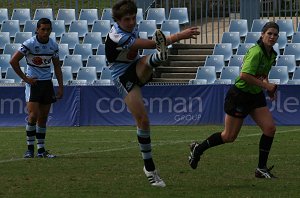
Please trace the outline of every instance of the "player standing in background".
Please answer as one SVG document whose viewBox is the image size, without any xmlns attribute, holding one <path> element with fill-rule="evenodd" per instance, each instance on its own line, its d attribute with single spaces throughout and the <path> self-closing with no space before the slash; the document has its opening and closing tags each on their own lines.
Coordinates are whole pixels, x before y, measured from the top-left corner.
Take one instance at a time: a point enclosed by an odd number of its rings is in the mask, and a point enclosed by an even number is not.
<svg viewBox="0 0 300 198">
<path fill-rule="evenodd" d="M 37 23 L 36 35 L 24 42 L 19 49 L 13 56 L 10 62 L 15 72 L 26 82 L 25 89 L 25 95 L 27 104 L 28 116 L 28 122 L 26 126 L 27 142 L 28 150 L 24 153 L 24 158 L 34 158 L 34 151 L 35 137 L 37 140 L 37 157 L 42 158 L 55 158 L 56 156 L 48 152 L 45 148 L 46 125 L 51 104 L 55 102 L 57 99 L 61 99 L 63 95 L 63 84 L 62 73 L 59 60 L 58 49 L 58 44 L 49 37 L 52 30 L 52 24 L 50 20 L 46 18 L 41 18 Z M 51 65 L 52 60 L 54 67 L 54 71 L 58 81 L 58 87 L 57 96 L 55 94 L 52 82 Z M 19 62 L 25 55 L 27 63 L 27 70 L 25 75 L 20 68 Z"/>
<path fill-rule="evenodd" d="M 276 96 L 277 85 L 268 82 L 268 75 L 270 70 L 276 59 L 277 53 L 274 51 L 273 46 L 277 41 L 279 32 L 279 26 L 274 22 L 267 22 L 262 30 L 261 36 L 256 45 L 248 50 L 243 60 L 243 63 L 240 75 L 236 80 L 234 85 L 228 91 L 225 99 L 224 108 L 226 113 L 225 118 L 225 128 L 222 132 L 218 132 L 213 134 L 200 144 L 195 142 L 190 145 L 191 153 L 189 157 L 189 163 L 192 168 L 196 169 L 201 156 L 206 149 L 226 143 L 232 142 L 237 138 L 243 123 L 245 117 L 249 114 L 261 129 L 263 134 L 260 139 L 259 148 L 259 159 L 258 166 L 255 171 L 255 177 L 260 178 L 276 178 L 270 171 L 273 167 L 267 169 L 267 161 L 272 144 L 276 129 L 272 115 L 266 103 L 266 98 L 263 89 L 266 90 L 271 100 L 275 100 Z"/>
<path fill-rule="evenodd" d="M 164 187 L 166 186 L 164 182 L 160 177 L 157 171 L 152 158 L 150 132 L 150 124 L 146 108 L 145 108 L 141 91 L 141 87 L 151 80 L 153 71 L 153 68 L 159 66 L 161 62 L 167 60 L 168 54 L 166 46 L 182 39 L 196 38 L 199 33 L 198 29 L 195 27 L 188 28 L 183 31 L 167 37 L 159 30 L 156 31 L 155 36 L 155 40 L 142 39 L 138 38 L 139 33 L 136 22 L 136 18 L 137 8 L 135 2 L 131 0 L 122 0 L 113 5 L 112 14 L 115 22 L 106 39 L 105 46 L 105 50 L 114 83 L 117 88 L 119 93 L 124 99 L 127 106 L 135 120 L 137 127 L 137 137 L 144 162 L 144 166 L 143 170 L 152 186 Z M 140 57 L 138 51 L 141 49 L 154 49 L 156 48 L 159 52 L 146 56 Z"/>
</svg>

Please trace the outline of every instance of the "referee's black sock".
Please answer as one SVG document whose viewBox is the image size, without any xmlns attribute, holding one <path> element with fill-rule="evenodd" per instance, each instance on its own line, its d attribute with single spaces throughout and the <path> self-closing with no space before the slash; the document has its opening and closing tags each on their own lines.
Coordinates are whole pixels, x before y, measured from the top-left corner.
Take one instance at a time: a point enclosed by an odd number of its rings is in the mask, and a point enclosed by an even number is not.
<svg viewBox="0 0 300 198">
<path fill-rule="evenodd" d="M 200 144 L 198 148 L 199 148 L 200 153 L 202 153 L 209 148 L 219 145 L 224 144 L 224 143 L 221 136 L 221 132 L 218 132 L 213 134 Z"/>
<path fill-rule="evenodd" d="M 266 168 L 268 158 L 269 154 L 273 141 L 274 137 L 270 137 L 263 134 L 262 134 L 259 145 L 259 159 L 258 168 L 262 168 L 260 169 Z"/>
</svg>

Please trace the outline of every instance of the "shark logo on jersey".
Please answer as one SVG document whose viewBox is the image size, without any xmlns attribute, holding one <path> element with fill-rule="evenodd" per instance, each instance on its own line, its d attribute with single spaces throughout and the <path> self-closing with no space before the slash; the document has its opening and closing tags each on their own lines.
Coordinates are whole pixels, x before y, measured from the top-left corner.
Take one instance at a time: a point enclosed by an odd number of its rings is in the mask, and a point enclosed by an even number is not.
<svg viewBox="0 0 300 198">
<path fill-rule="evenodd" d="M 34 57 L 32 60 L 32 62 L 36 65 L 42 65 L 43 63 L 43 59 L 40 57 Z"/>
</svg>

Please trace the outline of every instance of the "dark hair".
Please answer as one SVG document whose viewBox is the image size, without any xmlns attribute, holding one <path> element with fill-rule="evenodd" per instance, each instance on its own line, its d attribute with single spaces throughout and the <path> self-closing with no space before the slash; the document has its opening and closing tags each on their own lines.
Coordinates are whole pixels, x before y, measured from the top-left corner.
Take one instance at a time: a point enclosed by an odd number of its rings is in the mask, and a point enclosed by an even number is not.
<svg viewBox="0 0 300 198">
<path fill-rule="evenodd" d="M 38 20 L 37 24 L 37 28 L 40 28 L 41 24 L 50 24 L 51 29 L 52 27 L 52 23 L 50 19 L 46 18 L 42 18 Z"/>
<path fill-rule="evenodd" d="M 278 24 L 272 21 L 268 22 L 263 26 L 263 27 L 261 31 L 262 32 L 264 33 L 270 28 L 278 29 L 277 30 L 279 33 L 279 28 Z"/>
<path fill-rule="evenodd" d="M 118 1 L 112 8 L 112 16 L 115 21 L 120 20 L 123 16 L 136 14 L 137 12 L 137 7 L 134 1 L 130 0 L 120 0 L 122 1 Z"/>
</svg>

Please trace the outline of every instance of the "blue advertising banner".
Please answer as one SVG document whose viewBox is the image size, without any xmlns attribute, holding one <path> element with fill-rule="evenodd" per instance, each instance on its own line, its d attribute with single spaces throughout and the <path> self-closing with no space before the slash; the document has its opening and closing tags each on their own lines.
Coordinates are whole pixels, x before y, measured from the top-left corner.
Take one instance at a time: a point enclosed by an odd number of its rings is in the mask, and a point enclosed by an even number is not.
<svg viewBox="0 0 300 198">
<path fill-rule="evenodd" d="M 180 86 L 146 86 L 142 89 L 145 105 L 149 114 L 149 118 L 152 125 L 190 125 L 213 124 L 223 124 L 224 118 L 223 104 L 226 93 L 230 86 L 226 85 L 182 85 Z M 52 107 L 49 115 L 48 126 L 77 126 L 100 125 L 136 125 L 133 119 L 121 97 L 117 93 L 115 86 L 66 86 L 64 89 L 64 98 L 55 103 Z M 280 85 L 278 92 L 278 96 L 276 101 L 271 101 L 267 96 L 267 101 L 275 121 L 277 125 L 300 125 L 300 86 L 296 85 Z M 27 121 L 27 113 L 26 104 L 24 100 L 24 87 L 1 87 L 0 98 L 0 126 L 24 126 Z M 245 124 L 255 124 L 248 116 L 245 120 Z"/>
</svg>

